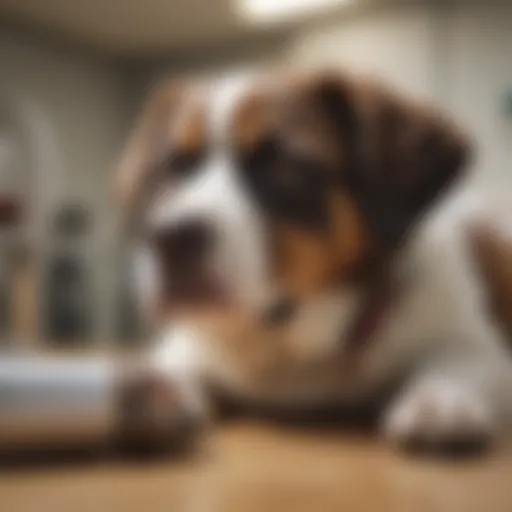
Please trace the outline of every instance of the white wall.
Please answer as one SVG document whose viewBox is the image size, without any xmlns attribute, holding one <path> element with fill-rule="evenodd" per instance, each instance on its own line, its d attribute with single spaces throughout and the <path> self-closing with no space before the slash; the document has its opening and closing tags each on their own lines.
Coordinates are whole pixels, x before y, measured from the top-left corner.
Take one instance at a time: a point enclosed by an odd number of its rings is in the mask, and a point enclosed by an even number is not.
<svg viewBox="0 0 512 512">
<path fill-rule="evenodd" d="M 464 123 L 473 135 L 478 147 L 476 167 L 477 173 L 476 177 L 483 184 L 488 182 L 512 185 L 512 117 L 505 115 L 504 96 L 507 89 L 512 93 L 512 3 L 499 6 L 460 6 L 452 10 L 447 37 L 444 67 L 446 73 L 445 90 L 442 100 Z"/>
<path fill-rule="evenodd" d="M 117 149 L 124 131 L 124 105 L 120 80 L 114 69 L 93 58 L 45 44 L 37 40 L 2 29 L 0 33 L 0 90 L 28 99 L 44 111 L 49 124 L 48 129 L 54 132 L 58 143 L 66 193 L 87 201 L 98 202 L 104 195 L 104 187 L 99 185 L 105 173 L 107 163 L 111 161 Z"/>
</svg>

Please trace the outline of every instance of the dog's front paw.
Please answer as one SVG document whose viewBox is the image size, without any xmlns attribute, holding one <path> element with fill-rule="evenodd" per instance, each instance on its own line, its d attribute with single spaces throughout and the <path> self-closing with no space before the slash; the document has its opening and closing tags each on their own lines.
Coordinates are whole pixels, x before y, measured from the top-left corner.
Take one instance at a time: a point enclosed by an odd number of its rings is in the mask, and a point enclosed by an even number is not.
<svg viewBox="0 0 512 512">
<path fill-rule="evenodd" d="M 156 372 L 153 368 L 131 373 L 123 382 L 120 391 L 120 438 L 124 449 L 140 453 L 164 453 L 170 450 L 181 452 L 191 446 L 206 423 L 207 417 L 206 411 L 198 404 L 194 391 L 191 387 L 191 383 Z"/>
<path fill-rule="evenodd" d="M 463 387 L 462 385 L 448 382 L 429 382 L 411 389 L 398 399 L 385 414 L 383 424 L 384 435 L 393 445 L 408 449 L 439 452 L 453 451 L 465 453 L 487 448 L 495 438 L 495 421 L 483 398 L 474 391 Z"/>
</svg>

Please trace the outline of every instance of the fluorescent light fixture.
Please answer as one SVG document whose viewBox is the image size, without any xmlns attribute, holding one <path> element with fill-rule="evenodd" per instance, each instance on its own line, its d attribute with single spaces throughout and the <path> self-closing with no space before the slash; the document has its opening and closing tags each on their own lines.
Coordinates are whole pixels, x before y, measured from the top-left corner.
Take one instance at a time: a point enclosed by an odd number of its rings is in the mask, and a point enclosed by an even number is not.
<svg viewBox="0 0 512 512">
<path fill-rule="evenodd" d="M 270 23 L 287 21 L 311 15 L 318 14 L 336 7 L 351 3 L 355 0 L 237 0 L 237 11 L 240 16 L 248 21 L 258 23 Z"/>
</svg>

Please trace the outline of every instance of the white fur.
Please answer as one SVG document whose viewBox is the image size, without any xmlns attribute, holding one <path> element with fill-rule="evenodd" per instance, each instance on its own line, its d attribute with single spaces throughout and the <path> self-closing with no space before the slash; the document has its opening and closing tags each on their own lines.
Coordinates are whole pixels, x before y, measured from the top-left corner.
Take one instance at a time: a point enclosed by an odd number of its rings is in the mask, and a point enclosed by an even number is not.
<svg viewBox="0 0 512 512">
<path fill-rule="evenodd" d="M 414 436 L 430 439 L 455 438 L 459 435 L 492 436 L 507 422 L 512 409 L 512 366 L 499 334 L 486 316 L 482 301 L 482 289 L 466 248 L 461 226 L 468 217 L 482 211 L 475 196 L 460 196 L 448 200 L 425 219 L 401 254 L 400 269 L 413 272 L 414 278 L 372 342 L 372 348 L 363 356 L 360 371 L 353 374 L 339 365 L 343 351 L 343 333 L 359 304 L 359 296 L 343 292 L 315 297 L 303 303 L 289 328 L 303 363 L 282 379 L 269 379 L 261 383 L 244 381 L 243 371 L 216 349 L 215 340 L 206 340 L 189 326 L 169 327 L 154 354 L 155 364 L 183 382 L 192 390 L 196 403 L 200 402 L 198 383 L 203 373 L 216 376 L 237 375 L 237 379 L 225 378 L 235 392 L 248 398 L 283 404 L 308 403 L 329 399 L 343 400 L 363 399 L 394 379 L 408 376 L 404 390 L 384 415 L 384 427 L 391 437 L 401 439 Z M 203 167 L 187 182 L 163 197 L 150 211 L 148 220 L 151 226 L 172 225 L 190 217 L 201 216 L 209 220 L 222 242 L 214 259 L 217 270 L 232 292 L 245 305 L 259 307 L 272 297 L 268 276 L 267 248 L 263 223 L 255 206 L 240 184 L 228 152 L 222 150 L 223 136 L 217 135 L 217 145 Z M 219 85 L 214 91 L 213 105 L 221 106 L 212 112 L 212 132 L 222 134 L 242 88 L 243 81 L 235 85 Z M 307 369 L 307 361 L 315 361 L 315 371 Z M 425 401 L 434 412 L 425 415 Z"/>
<path fill-rule="evenodd" d="M 427 442 L 434 443 L 455 440 L 477 441 L 491 439 L 495 436 L 497 423 L 494 410 L 489 407 L 489 403 L 477 389 L 473 389 L 464 379 L 460 380 L 450 376 L 427 375 L 404 392 L 386 412 L 383 423 L 384 433 L 391 442 L 401 443 L 406 440 L 420 439 Z"/>
</svg>

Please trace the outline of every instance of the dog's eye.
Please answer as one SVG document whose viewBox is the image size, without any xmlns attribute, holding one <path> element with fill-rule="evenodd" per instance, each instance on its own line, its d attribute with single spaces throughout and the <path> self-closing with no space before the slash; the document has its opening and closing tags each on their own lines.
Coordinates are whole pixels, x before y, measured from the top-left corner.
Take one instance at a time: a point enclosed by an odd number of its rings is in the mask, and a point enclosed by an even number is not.
<svg viewBox="0 0 512 512">
<path fill-rule="evenodd" d="M 317 185 L 322 176 L 321 164 L 303 155 L 297 155 L 289 151 L 277 140 L 273 138 L 267 138 L 251 153 L 245 157 L 243 165 L 250 183 L 262 191 L 278 193 L 285 196 L 306 194 Z"/>
<path fill-rule="evenodd" d="M 287 150 L 278 140 L 270 138 L 265 140 L 249 155 L 245 159 L 243 167 L 246 181 L 255 197 L 269 212 L 303 224 L 314 225 L 325 224 L 326 216 L 324 196 L 327 188 L 326 177 L 328 173 L 322 168 L 322 164 L 311 158 L 304 155 L 298 155 Z"/>
<path fill-rule="evenodd" d="M 278 140 L 271 137 L 267 137 L 259 143 L 257 147 L 246 153 L 241 156 L 241 162 L 244 173 L 244 177 L 249 187 L 258 199 L 267 203 L 275 197 L 277 190 L 280 186 L 279 177 L 276 172 L 278 168 L 282 166 L 284 159 L 284 152 Z"/>
<path fill-rule="evenodd" d="M 294 191 L 311 191 L 311 187 L 314 187 L 320 178 L 319 165 L 312 160 L 302 157 L 295 157 L 289 156 L 283 163 L 276 173 L 276 178 L 291 194 Z"/>
<path fill-rule="evenodd" d="M 282 148 L 281 148 L 278 140 L 269 136 L 261 141 L 259 145 L 252 151 L 245 155 L 244 160 L 244 167 L 250 172 L 258 172 L 275 167 L 282 157 Z"/>
<path fill-rule="evenodd" d="M 197 168 L 204 157 L 204 151 L 198 150 L 175 150 L 166 155 L 162 167 L 163 172 L 172 176 L 183 177 L 187 176 Z"/>
</svg>

